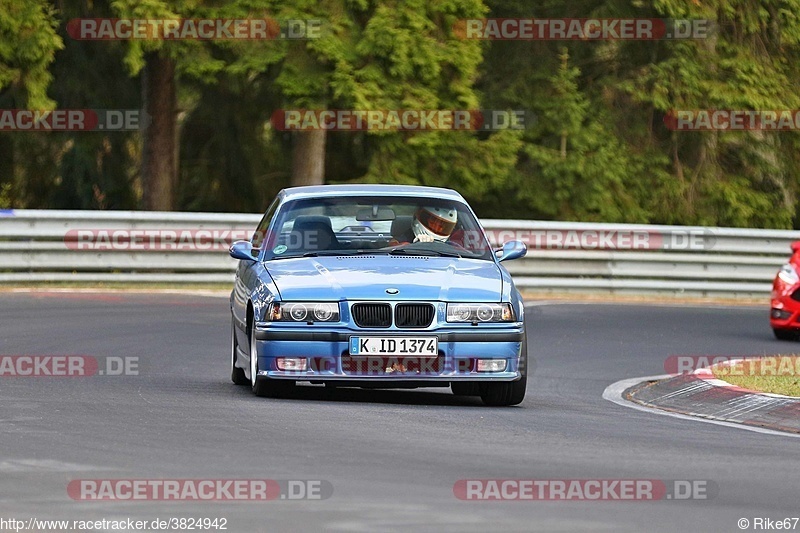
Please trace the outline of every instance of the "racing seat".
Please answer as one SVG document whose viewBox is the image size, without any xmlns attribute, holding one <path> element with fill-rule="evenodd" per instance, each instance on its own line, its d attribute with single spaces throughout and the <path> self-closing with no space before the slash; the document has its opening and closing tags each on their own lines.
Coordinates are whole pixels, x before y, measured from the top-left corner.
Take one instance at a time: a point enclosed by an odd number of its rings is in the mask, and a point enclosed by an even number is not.
<svg viewBox="0 0 800 533">
<path fill-rule="evenodd" d="M 412 225 L 414 217 L 410 215 L 405 215 L 401 216 L 397 216 L 392 222 L 390 230 L 391 235 L 398 241 L 403 242 L 408 242 L 413 241 Z M 411 239 L 407 238 L 411 235 Z"/>
<path fill-rule="evenodd" d="M 291 247 L 301 249 L 308 251 L 318 251 L 334 249 L 339 249 L 340 245 L 332 228 L 330 219 L 323 216 L 300 216 L 294 221 L 292 232 L 292 240 L 296 245 Z"/>
</svg>

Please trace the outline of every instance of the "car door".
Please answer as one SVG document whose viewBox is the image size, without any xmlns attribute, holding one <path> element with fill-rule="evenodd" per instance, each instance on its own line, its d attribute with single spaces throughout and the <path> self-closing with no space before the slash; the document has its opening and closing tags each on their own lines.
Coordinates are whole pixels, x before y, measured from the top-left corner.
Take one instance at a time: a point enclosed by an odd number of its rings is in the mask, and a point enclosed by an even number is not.
<svg viewBox="0 0 800 533">
<path fill-rule="evenodd" d="M 250 241 L 254 251 L 258 251 L 254 261 L 240 260 L 236 270 L 231 309 L 234 322 L 238 324 L 237 333 L 237 340 L 240 345 L 247 345 L 246 331 L 247 303 L 258 281 L 256 277 L 256 269 L 259 265 L 258 257 L 265 242 L 270 225 L 279 205 L 279 200 L 277 197 L 269 207 L 256 228 Z"/>
</svg>

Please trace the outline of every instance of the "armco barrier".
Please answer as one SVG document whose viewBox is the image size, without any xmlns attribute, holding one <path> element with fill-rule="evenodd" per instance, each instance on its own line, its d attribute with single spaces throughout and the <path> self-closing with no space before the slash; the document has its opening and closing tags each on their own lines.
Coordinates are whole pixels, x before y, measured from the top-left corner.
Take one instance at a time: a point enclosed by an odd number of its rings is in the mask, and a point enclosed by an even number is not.
<svg viewBox="0 0 800 533">
<path fill-rule="evenodd" d="M 493 243 L 518 238 L 529 242 L 528 255 L 523 259 L 505 263 L 519 286 L 531 291 L 546 293 L 578 292 L 683 294 L 689 296 L 765 296 L 769 294 L 772 278 L 791 253 L 790 242 L 800 239 L 800 231 L 703 227 L 610 224 L 485 219 L 482 223 Z M 0 210 L 0 283 L 17 285 L 35 282 L 213 283 L 231 283 L 236 262 L 225 253 L 225 239 L 248 238 L 260 219 L 261 214 L 24 210 Z M 178 235 L 191 233 L 194 246 L 172 249 L 142 250 L 124 246 L 80 248 L 80 232 L 103 231 L 112 236 L 115 230 L 154 232 Z M 631 235 L 643 236 L 644 241 L 628 246 Z"/>
</svg>

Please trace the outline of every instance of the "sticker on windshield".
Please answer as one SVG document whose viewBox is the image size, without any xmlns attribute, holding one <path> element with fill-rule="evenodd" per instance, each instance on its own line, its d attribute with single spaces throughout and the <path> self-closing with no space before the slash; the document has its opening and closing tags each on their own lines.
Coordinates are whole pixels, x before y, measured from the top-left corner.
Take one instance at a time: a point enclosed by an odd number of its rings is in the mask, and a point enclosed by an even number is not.
<svg viewBox="0 0 800 533">
<path fill-rule="evenodd" d="M 273 253 L 274 253 L 278 255 L 282 254 L 287 251 L 287 246 L 285 245 L 278 245 L 273 249 Z"/>
</svg>

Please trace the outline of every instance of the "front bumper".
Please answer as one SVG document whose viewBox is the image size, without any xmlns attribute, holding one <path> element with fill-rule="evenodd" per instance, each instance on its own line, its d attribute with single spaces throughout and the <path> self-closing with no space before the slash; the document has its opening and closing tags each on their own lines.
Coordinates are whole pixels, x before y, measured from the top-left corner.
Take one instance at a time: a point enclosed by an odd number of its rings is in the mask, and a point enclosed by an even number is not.
<svg viewBox="0 0 800 533">
<path fill-rule="evenodd" d="M 800 284 L 790 286 L 780 281 L 776 281 L 773 287 L 771 302 L 770 317 L 770 326 L 775 329 L 792 330 L 800 330 L 800 301 L 794 299 L 792 296 L 797 290 L 800 295 Z"/>
<path fill-rule="evenodd" d="M 516 381 L 526 372 L 526 357 L 520 358 L 524 331 L 520 323 L 498 327 L 487 327 L 477 331 L 468 327 L 431 330 L 368 330 L 344 328 L 312 330 L 307 327 L 280 327 L 267 323 L 257 323 L 255 330 L 256 348 L 258 353 L 259 375 L 274 379 L 283 379 L 305 381 L 416 382 L 427 383 L 461 381 Z M 439 357 L 431 358 L 410 356 L 356 357 L 348 355 L 350 336 L 437 336 Z M 506 359 L 506 370 L 498 372 L 477 372 L 475 360 L 479 359 Z M 279 357 L 308 359 L 307 370 L 278 370 L 276 361 Z"/>
</svg>

